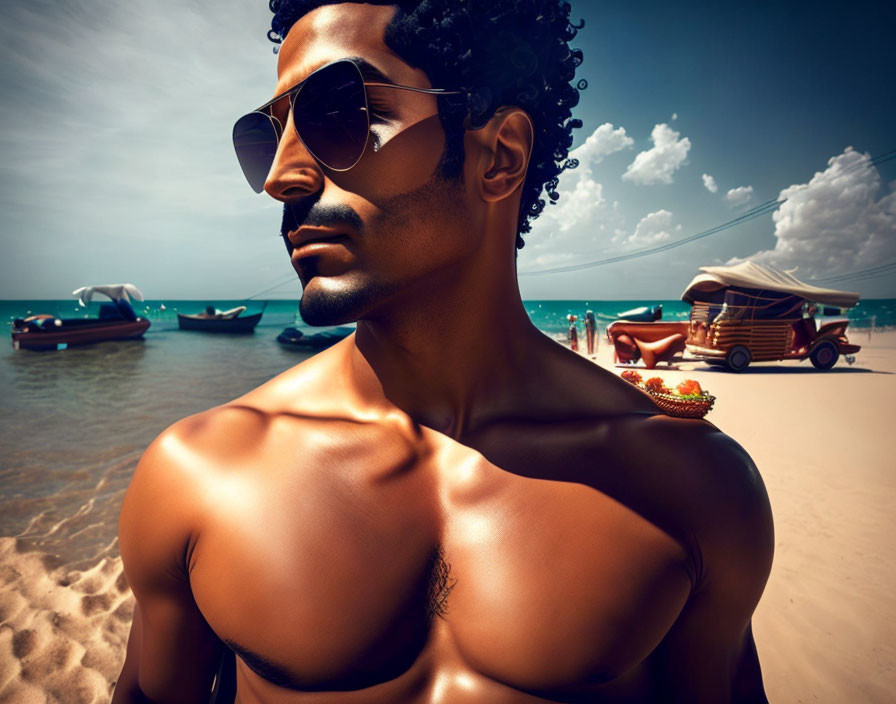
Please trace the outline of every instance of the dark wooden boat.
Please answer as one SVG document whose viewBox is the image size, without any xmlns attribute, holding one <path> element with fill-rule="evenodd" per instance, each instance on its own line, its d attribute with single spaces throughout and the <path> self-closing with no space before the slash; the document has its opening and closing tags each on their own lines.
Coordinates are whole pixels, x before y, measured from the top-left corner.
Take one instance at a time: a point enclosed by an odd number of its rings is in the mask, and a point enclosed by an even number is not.
<svg viewBox="0 0 896 704">
<path fill-rule="evenodd" d="M 15 320 L 12 329 L 12 344 L 15 349 L 46 350 L 53 350 L 108 341 L 140 338 L 150 326 L 150 321 L 144 318 L 133 320 L 63 319 L 51 317 L 33 316 L 23 320 Z"/>
<path fill-rule="evenodd" d="M 241 313 L 246 310 L 244 305 L 235 309 L 221 313 L 207 311 L 203 313 L 192 315 L 178 313 L 178 323 L 180 329 L 215 333 L 244 334 L 253 333 L 255 328 L 261 319 L 264 311 L 242 317 Z"/>
<path fill-rule="evenodd" d="M 140 338 L 150 326 L 150 321 L 136 315 L 128 299 L 128 293 L 139 300 L 144 299 L 134 284 L 118 284 L 116 285 L 84 287 L 76 290 L 73 295 L 78 295 L 82 304 L 86 306 L 94 293 L 101 293 L 111 298 L 113 302 L 101 304 L 98 318 L 60 318 L 47 314 L 34 315 L 23 319 L 15 319 L 11 330 L 12 344 L 15 349 L 44 350 L 54 350 L 108 341 Z"/>
</svg>

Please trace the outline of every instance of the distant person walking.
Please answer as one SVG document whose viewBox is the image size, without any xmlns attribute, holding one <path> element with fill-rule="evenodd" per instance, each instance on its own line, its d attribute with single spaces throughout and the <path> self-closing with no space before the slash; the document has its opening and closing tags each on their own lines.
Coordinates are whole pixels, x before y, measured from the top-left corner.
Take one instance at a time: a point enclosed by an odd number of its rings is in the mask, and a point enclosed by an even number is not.
<svg viewBox="0 0 896 704">
<path fill-rule="evenodd" d="M 586 334 L 587 351 L 588 355 L 594 357 L 597 341 L 597 324 L 595 315 L 592 310 L 587 310 L 585 314 L 585 320 L 584 322 Z"/>
<path fill-rule="evenodd" d="M 578 351 L 578 332 L 576 323 L 578 316 L 569 313 L 567 317 L 569 322 L 568 338 L 570 347 L 573 351 Z"/>
</svg>

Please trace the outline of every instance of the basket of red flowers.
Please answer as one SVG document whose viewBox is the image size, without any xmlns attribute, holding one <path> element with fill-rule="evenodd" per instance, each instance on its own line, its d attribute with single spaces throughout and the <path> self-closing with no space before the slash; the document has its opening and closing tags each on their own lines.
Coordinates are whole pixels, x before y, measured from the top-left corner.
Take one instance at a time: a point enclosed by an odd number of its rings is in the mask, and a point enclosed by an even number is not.
<svg viewBox="0 0 896 704">
<path fill-rule="evenodd" d="M 703 418 L 711 409 L 716 398 L 702 390 L 699 383 L 694 380 L 685 380 L 674 389 L 670 389 L 660 377 L 653 377 L 643 382 L 639 372 L 632 370 L 627 370 L 622 373 L 622 377 L 645 391 L 649 394 L 656 405 L 668 415 L 687 418 Z"/>
</svg>

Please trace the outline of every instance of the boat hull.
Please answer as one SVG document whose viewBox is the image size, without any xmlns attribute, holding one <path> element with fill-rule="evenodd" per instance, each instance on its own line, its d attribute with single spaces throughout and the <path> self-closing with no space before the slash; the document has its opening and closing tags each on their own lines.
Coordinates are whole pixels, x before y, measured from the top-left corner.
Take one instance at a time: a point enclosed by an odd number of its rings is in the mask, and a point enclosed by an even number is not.
<svg viewBox="0 0 896 704">
<path fill-rule="evenodd" d="M 290 327 L 283 330 L 276 339 L 280 344 L 288 348 L 319 350 L 327 348 L 339 342 L 353 333 L 353 329 L 345 327 L 305 336 L 300 330 Z"/>
<path fill-rule="evenodd" d="M 620 321 L 633 322 L 652 322 L 660 320 L 662 316 L 662 305 L 655 306 L 644 306 L 618 313 L 616 318 Z"/>
<path fill-rule="evenodd" d="M 251 334 L 264 313 L 260 312 L 252 315 L 230 318 L 206 318 L 178 313 L 178 323 L 180 329 L 215 333 L 236 334 Z"/>
<path fill-rule="evenodd" d="M 135 339 L 142 337 L 150 325 L 150 320 L 139 318 L 133 321 L 99 320 L 63 320 L 61 325 L 46 330 L 26 324 L 23 328 L 12 328 L 12 344 L 15 349 L 43 350 L 54 350 L 64 346 L 69 347 L 85 345 L 108 341 Z"/>
</svg>

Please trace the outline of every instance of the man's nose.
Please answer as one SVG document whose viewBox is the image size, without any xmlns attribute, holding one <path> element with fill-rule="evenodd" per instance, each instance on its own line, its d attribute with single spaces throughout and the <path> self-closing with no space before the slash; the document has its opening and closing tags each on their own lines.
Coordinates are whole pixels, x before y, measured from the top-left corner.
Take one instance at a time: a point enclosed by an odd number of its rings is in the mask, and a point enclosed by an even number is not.
<svg viewBox="0 0 896 704">
<path fill-rule="evenodd" d="M 323 186 L 324 177 L 319 164 L 315 160 L 299 138 L 293 126 L 289 123 L 283 131 L 270 171 L 265 182 L 264 189 L 271 197 L 284 202 L 306 197 L 318 192 Z"/>
</svg>

